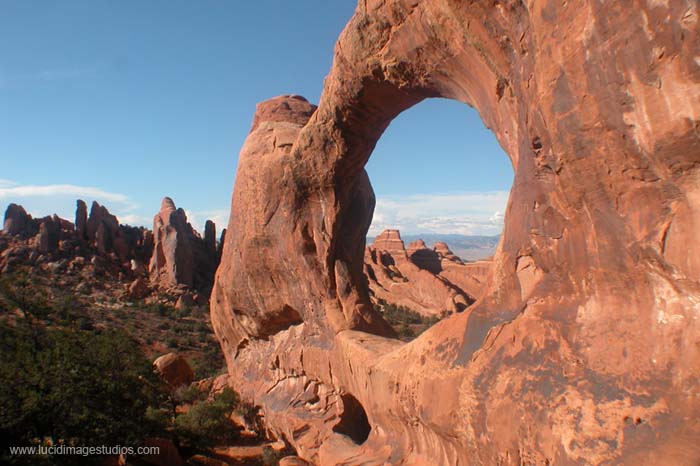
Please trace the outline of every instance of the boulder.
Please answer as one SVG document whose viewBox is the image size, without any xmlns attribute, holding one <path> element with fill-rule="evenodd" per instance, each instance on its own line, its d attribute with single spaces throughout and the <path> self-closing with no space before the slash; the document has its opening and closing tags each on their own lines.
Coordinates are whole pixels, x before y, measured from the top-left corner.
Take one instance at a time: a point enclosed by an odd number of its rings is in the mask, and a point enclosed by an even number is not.
<svg viewBox="0 0 700 466">
<path fill-rule="evenodd" d="M 138 277 L 129 284 L 127 291 L 128 296 L 132 299 L 142 299 L 148 295 L 150 291 L 147 280 L 142 277 Z"/>
<path fill-rule="evenodd" d="M 186 359 L 180 355 L 173 353 L 168 353 L 157 358 L 153 363 L 156 371 L 169 386 L 173 389 L 179 388 L 184 385 L 189 385 L 194 379 L 194 373 Z"/>
</svg>

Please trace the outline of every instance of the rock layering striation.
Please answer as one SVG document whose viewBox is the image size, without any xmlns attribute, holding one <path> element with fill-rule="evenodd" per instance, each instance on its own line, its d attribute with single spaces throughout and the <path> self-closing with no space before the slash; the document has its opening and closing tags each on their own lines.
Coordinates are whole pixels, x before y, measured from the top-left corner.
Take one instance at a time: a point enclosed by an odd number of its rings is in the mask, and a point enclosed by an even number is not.
<svg viewBox="0 0 700 466">
<path fill-rule="evenodd" d="M 316 464 L 492 465 L 549 464 L 696 464 L 700 459 L 700 241 L 700 47 L 697 2 L 605 2 L 577 0 L 566 2 L 368 0 L 361 2 L 339 40 L 318 109 L 296 97 L 280 97 L 258 105 L 254 127 L 242 147 L 223 256 L 212 295 L 212 319 L 237 388 L 263 406 L 270 426 L 296 446 L 299 456 Z M 363 167 L 380 135 L 397 114 L 428 97 L 446 97 L 474 106 L 511 158 L 515 174 L 501 242 L 493 260 L 493 273 L 478 301 L 465 312 L 444 320 L 408 344 L 399 343 L 372 308 L 362 273 L 365 237 L 375 200 Z"/>
</svg>

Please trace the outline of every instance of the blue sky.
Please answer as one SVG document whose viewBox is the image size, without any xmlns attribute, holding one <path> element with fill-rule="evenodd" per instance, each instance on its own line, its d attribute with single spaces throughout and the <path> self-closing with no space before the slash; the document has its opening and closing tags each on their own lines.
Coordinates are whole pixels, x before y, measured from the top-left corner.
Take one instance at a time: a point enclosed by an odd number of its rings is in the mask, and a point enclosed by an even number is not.
<svg viewBox="0 0 700 466">
<path fill-rule="evenodd" d="M 29 2 L 25 0 L 1 0 L 0 15 L 0 210 L 11 202 L 21 203 L 35 216 L 56 212 L 72 220 L 75 198 L 102 201 L 126 223 L 149 225 L 162 197 L 168 195 L 189 212 L 193 224 L 200 228 L 206 218 L 213 218 L 221 229 L 227 218 L 238 153 L 250 127 L 256 102 L 281 94 L 297 93 L 317 103 L 331 63 L 335 40 L 354 10 L 354 2 L 266 0 L 251 2 L 202 0 Z M 433 100 L 421 103 L 398 117 L 386 132 L 367 167 L 378 199 L 374 228 L 398 227 L 407 232 L 497 233 L 513 175 L 510 163 L 474 111 L 456 102 Z"/>
</svg>

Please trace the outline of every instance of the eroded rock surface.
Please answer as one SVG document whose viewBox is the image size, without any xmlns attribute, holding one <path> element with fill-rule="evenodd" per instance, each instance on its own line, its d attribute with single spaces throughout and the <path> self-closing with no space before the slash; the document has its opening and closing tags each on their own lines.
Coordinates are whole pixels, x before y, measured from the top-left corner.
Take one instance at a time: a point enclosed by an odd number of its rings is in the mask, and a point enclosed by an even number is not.
<svg viewBox="0 0 700 466">
<path fill-rule="evenodd" d="M 300 457 L 317 464 L 491 465 L 550 464 L 694 464 L 700 461 L 700 258 L 700 62 L 699 11 L 695 2 L 485 2 L 370 0 L 361 2 L 336 46 L 335 59 L 317 109 L 297 97 L 280 97 L 259 105 L 252 131 L 241 150 L 228 232 L 212 298 L 212 319 L 237 389 L 263 406 L 271 428 L 294 444 Z M 396 115 L 427 97 L 448 97 L 474 106 L 512 159 L 515 175 L 502 238 L 483 295 L 468 311 L 445 319 L 410 343 L 397 342 L 372 307 L 362 272 L 365 238 L 375 201 L 364 167 L 378 138 Z"/>
<path fill-rule="evenodd" d="M 462 311 L 475 300 L 480 293 L 470 295 L 441 275 L 443 258 L 454 263 L 453 270 L 455 277 L 459 273 L 454 270 L 463 263 L 450 252 L 449 258 L 443 256 L 436 250 L 427 248 L 424 242 L 419 240 L 410 244 L 408 250 L 405 249 L 398 230 L 386 230 L 377 236 L 372 244 L 366 248 L 364 259 L 364 271 L 367 277 L 373 302 L 381 301 L 405 307 L 426 316 L 442 316 Z M 443 242 L 440 247 L 450 251 Z M 467 276 L 462 280 L 468 280 Z"/>
<path fill-rule="evenodd" d="M 8 205 L 5 213 L 3 227 L 3 232 L 11 236 L 33 236 L 37 231 L 38 227 L 31 217 L 22 206 L 12 203 Z"/>
<path fill-rule="evenodd" d="M 167 353 L 155 359 L 153 363 L 154 368 L 160 376 L 173 390 L 183 386 L 188 386 L 194 379 L 194 373 L 186 359 L 181 355 L 174 353 Z"/>
<path fill-rule="evenodd" d="M 174 288 L 180 285 L 193 289 L 208 289 L 211 284 L 219 259 L 215 242 L 215 225 L 210 221 L 206 222 L 204 239 L 196 232 L 188 221 L 185 212 L 182 208 L 177 208 L 171 198 L 165 197 L 162 202 L 160 211 L 154 216 L 153 230 L 154 248 L 149 267 L 150 276 L 153 284 L 164 289 Z"/>
</svg>

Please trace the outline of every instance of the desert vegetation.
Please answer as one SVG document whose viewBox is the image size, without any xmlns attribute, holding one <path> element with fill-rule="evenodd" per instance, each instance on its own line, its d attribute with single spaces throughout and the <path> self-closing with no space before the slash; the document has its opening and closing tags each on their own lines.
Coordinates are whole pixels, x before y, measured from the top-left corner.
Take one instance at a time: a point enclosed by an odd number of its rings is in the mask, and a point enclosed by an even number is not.
<svg viewBox="0 0 700 466">
<path fill-rule="evenodd" d="M 398 305 L 381 300 L 379 300 L 375 307 L 398 334 L 400 339 L 404 341 L 411 341 L 417 337 L 440 320 L 440 317 L 435 316 L 429 317 L 424 316 L 412 310 L 407 307 Z"/>
<path fill-rule="evenodd" d="M 114 445 L 142 446 L 150 439 L 166 439 L 186 457 L 209 451 L 219 445 L 264 443 L 264 434 L 258 407 L 242 400 L 231 388 L 225 387 L 213 394 L 195 382 L 172 390 L 153 370 L 152 358 L 164 350 L 175 350 L 189 355 L 194 367 L 195 379 L 214 377 L 222 372 L 223 362 L 218 345 L 214 340 L 205 307 L 179 309 L 160 303 L 131 302 L 109 299 L 100 302 L 99 293 L 88 296 L 69 292 L 35 271 L 24 270 L 0 276 L 0 430 L 3 444 L 0 463 L 24 465 L 76 464 L 76 456 L 21 456 L 8 454 L 10 446 L 52 445 L 81 446 Z M 249 460 L 249 464 L 275 464 L 280 451 L 261 448 L 259 458 Z M 97 457 L 78 458 L 78 464 L 98 464 L 103 458 Z M 240 424 L 231 421 L 240 418 Z"/>
</svg>

